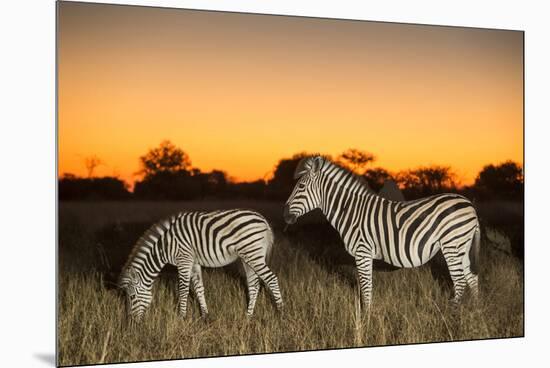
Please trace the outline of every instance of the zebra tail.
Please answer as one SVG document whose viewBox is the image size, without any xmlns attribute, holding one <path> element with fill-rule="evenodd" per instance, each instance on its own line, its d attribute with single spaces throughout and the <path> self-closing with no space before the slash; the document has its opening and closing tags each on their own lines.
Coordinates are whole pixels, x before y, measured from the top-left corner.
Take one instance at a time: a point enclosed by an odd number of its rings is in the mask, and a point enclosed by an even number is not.
<svg viewBox="0 0 550 368">
<path fill-rule="evenodd" d="M 265 240 L 267 244 L 266 251 L 266 263 L 270 264 L 269 263 L 272 255 L 272 249 L 274 241 L 274 237 L 272 228 L 271 227 L 267 221 L 266 222 L 266 229 Z"/>
<path fill-rule="evenodd" d="M 478 226 L 475 231 L 472 241 L 472 245 L 470 249 L 469 253 L 471 272 L 477 275 L 479 271 L 479 263 L 480 241 L 481 236 L 480 231 L 480 227 Z"/>
</svg>

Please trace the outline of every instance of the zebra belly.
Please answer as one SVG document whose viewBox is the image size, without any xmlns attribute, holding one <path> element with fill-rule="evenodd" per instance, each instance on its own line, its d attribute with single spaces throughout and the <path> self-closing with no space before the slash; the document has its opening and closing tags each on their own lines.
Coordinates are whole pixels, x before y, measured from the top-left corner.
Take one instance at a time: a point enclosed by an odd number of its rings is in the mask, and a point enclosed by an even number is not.
<svg viewBox="0 0 550 368">
<path fill-rule="evenodd" d="M 213 268 L 225 266 L 234 262 L 237 260 L 238 256 L 235 251 L 222 246 L 209 247 L 203 244 L 198 250 L 195 246 L 195 262 L 204 267 L 213 267 Z"/>
<path fill-rule="evenodd" d="M 201 257 L 199 256 L 196 260 L 199 265 L 205 267 L 213 267 L 211 268 L 221 267 L 225 266 L 234 262 L 237 260 L 238 256 L 235 254 L 236 255 L 231 255 L 223 257 L 219 259 L 214 257 L 214 259 L 210 259 L 205 257 Z"/>
<path fill-rule="evenodd" d="M 388 244 L 385 251 L 377 251 L 375 258 L 380 259 L 391 265 L 402 268 L 409 268 L 418 267 L 426 263 L 437 253 L 438 247 L 436 246 L 437 242 L 427 244 L 413 244 L 407 245 L 399 244 L 399 246 L 395 246 L 395 244 Z"/>
</svg>

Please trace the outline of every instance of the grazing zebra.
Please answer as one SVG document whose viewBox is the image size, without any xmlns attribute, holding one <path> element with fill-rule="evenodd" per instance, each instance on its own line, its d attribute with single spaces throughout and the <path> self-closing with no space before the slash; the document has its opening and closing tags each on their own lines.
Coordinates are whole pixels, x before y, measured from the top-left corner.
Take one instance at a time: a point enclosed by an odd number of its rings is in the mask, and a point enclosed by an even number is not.
<svg viewBox="0 0 550 368">
<path fill-rule="evenodd" d="M 252 317 L 256 300 L 260 287 L 260 279 L 266 284 L 275 300 L 278 309 L 282 309 L 282 300 L 277 277 L 266 264 L 266 257 L 270 254 L 273 242 L 272 230 L 264 217 L 251 210 L 236 209 L 212 212 L 182 212 L 154 225 L 137 241 L 119 278 L 119 287 L 126 292 L 126 314 L 132 324 L 140 321 L 152 300 L 152 285 L 162 268 L 167 264 L 175 265 L 178 271 L 179 313 L 184 318 L 186 314 L 188 293 L 191 283 L 198 300 L 202 316 L 206 316 L 208 311 L 205 299 L 201 267 L 221 267 L 240 259 L 245 269 L 248 288 L 248 299 L 247 315 Z"/>
<path fill-rule="evenodd" d="M 477 298 L 478 290 L 477 261 L 479 252 L 480 232 L 476 212 L 471 202 L 462 196 L 455 194 L 442 194 L 407 202 L 392 201 L 379 196 L 370 190 L 364 179 L 341 167 L 319 156 L 305 158 L 300 161 L 295 172 L 295 179 L 299 179 L 284 208 L 284 219 L 287 224 L 294 224 L 297 218 L 314 209 L 319 208 L 334 228 L 339 232 L 348 253 L 354 257 L 358 273 L 363 304 L 368 308 L 371 301 L 373 259 L 379 259 L 398 267 L 416 267 L 426 263 L 441 249 L 447 264 L 454 286 L 453 304 L 457 304 L 463 295 L 466 284 L 470 287 L 473 296 Z"/>
</svg>

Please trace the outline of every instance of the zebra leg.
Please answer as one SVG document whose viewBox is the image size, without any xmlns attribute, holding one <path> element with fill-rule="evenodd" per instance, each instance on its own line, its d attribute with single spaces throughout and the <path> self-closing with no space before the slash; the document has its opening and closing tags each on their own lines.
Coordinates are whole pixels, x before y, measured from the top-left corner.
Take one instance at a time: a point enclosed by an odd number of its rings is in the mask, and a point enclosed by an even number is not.
<svg viewBox="0 0 550 368">
<path fill-rule="evenodd" d="M 453 284 L 454 288 L 454 296 L 451 302 L 455 307 L 459 304 L 463 296 L 466 285 L 466 280 L 464 276 L 464 270 L 462 262 L 462 258 L 459 253 L 456 244 L 452 243 L 441 245 L 441 249 L 448 267 Z"/>
<path fill-rule="evenodd" d="M 192 285 L 195 293 L 199 302 L 201 314 L 205 318 L 208 314 L 208 310 L 205 298 L 204 288 L 201 267 L 199 264 L 194 264 L 192 269 L 191 278 Z"/>
<path fill-rule="evenodd" d="M 479 298 L 479 292 L 478 277 L 479 276 L 472 273 L 469 267 L 466 267 L 464 271 L 466 281 L 471 292 L 472 297 L 477 301 Z"/>
<path fill-rule="evenodd" d="M 262 281 L 266 284 L 274 299 L 278 310 L 281 311 L 283 307 L 283 304 L 278 281 L 277 277 L 269 268 L 265 262 L 265 257 L 261 258 L 257 258 L 248 256 L 248 254 L 241 251 L 237 251 L 243 262 L 251 268 Z"/>
<path fill-rule="evenodd" d="M 177 267 L 178 269 L 178 283 L 179 301 L 178 312 L 183 319 L 186 315 L 187 307 L 187 303 L 190 286 L 190 282 L 193 264 L 192 260 L 186 260 L 184 261 L 180 261 Z"/>
<path fill-rule="evenodd" d="M 478 277 L 479 267 L 478 262 L 480 242 L 480 231 L 478 227 L 474 231 L 471 242 L 467 243 L 467 248 L 463 257 L 462 264 L 463 262 L 464 276 L 469 288 L 474 299 L 477 303 L 479 294 Z M 472 272 L 472 268 L 476 272 L 474 273 Z"/>
<path fill-rule="evenodd" d="M 253 314 L 258 294 L 260 287 L 260 279 L 253 269 L 249 266 L 243 261 L 242 263 L 245 270 L 246 274 L 248 293 L 248 298 L 247 317 L 251 317 Z"/>
<path fill-rule="evenodd" d="M 373 260 L 371 256 L 363 252 L 358 250 L 355 259 L 357 269 L 359 277 L 359 285 L 361 293 L 363 305 L 366 310 L 369 310 L 371 304 L 372 286 L 372 276 Z"/>
<path fill-rule="evenodd" d="M 469 255 L 469 249 L 467 249 L 462 259 L 463 274 L 467 284 L 471 292 L 472 297 L 477 301 L 479 292 L 478 283 L 478 275 L 474 274 L 471 270 L 470 260 Z"/>
</svg>

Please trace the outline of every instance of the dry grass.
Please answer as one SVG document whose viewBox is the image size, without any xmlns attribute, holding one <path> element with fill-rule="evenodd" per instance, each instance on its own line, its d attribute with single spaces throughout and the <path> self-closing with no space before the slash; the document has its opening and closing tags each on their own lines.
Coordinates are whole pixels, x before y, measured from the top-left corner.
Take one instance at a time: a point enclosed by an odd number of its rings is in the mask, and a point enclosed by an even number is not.
<svg viewBox="0 0 550 368">
<path fill-rule="evenodd" d="M 482 300 L 476 307 L 469 299 L 456 311 L 451 310 L 448 300 L 452 293 L 447 284 L 436 281 L 427 267 L 389 272 L 374 272 L 374 293 L 373 306 L 369 313 L 360 313 L 354 271 L 350 265 L 328 268 L 326 262 L 311 256 L 304 241 L 277 232 L 271 268 L 279 277 L 285 305 L 284 315 L 277 314 L 265 289 L 260 292 L 254 318 L 246 320 L 246 287 L 237 274 L 219 269 L 207 269 L 204 275 L 207 301 L 212 318 L 207 321 L 200 319 L 198 304 L 193 298 L 187 318 L 183 320 L 176 315 L 176 298 L 175 275 L 166 275 L 156 283 L 153 302 L 143 324 L 134 332 L 123 328 L 123 305 L 121 295 L 114 289 L 106 289 L 102 273 L 93 270 L 79 271 L 72 267 L 64 267 L 60 273 L 58 342 L 59 364 L 66 365 L 212 356 L 396 344 L 519 336 L 523 336 L 523 299 L 522 266 L 518 260 L 497 252 L 483 252 L 480 279 Z M 124 212 L 135 214 L 136 208 L 129 209 L 119 204 L 119 217 L 124 217 Z M 81 235 L 82 245 L 91 244 L 87 234 Z M 60 231 L 68 231 L 61 216 Z M 74 205 L 73 216 L 84 214 Z M 162 210 L 153 210 L 151 216 L 161 215 Z M 60 249 L 72 247 L 63 243 L 63 236 Z M 100 206 L 94 209 L 101 212 L 106 208 Z M 113 217 L 107 217 L 106 222 L 113 221 Z"/>
</svg>

